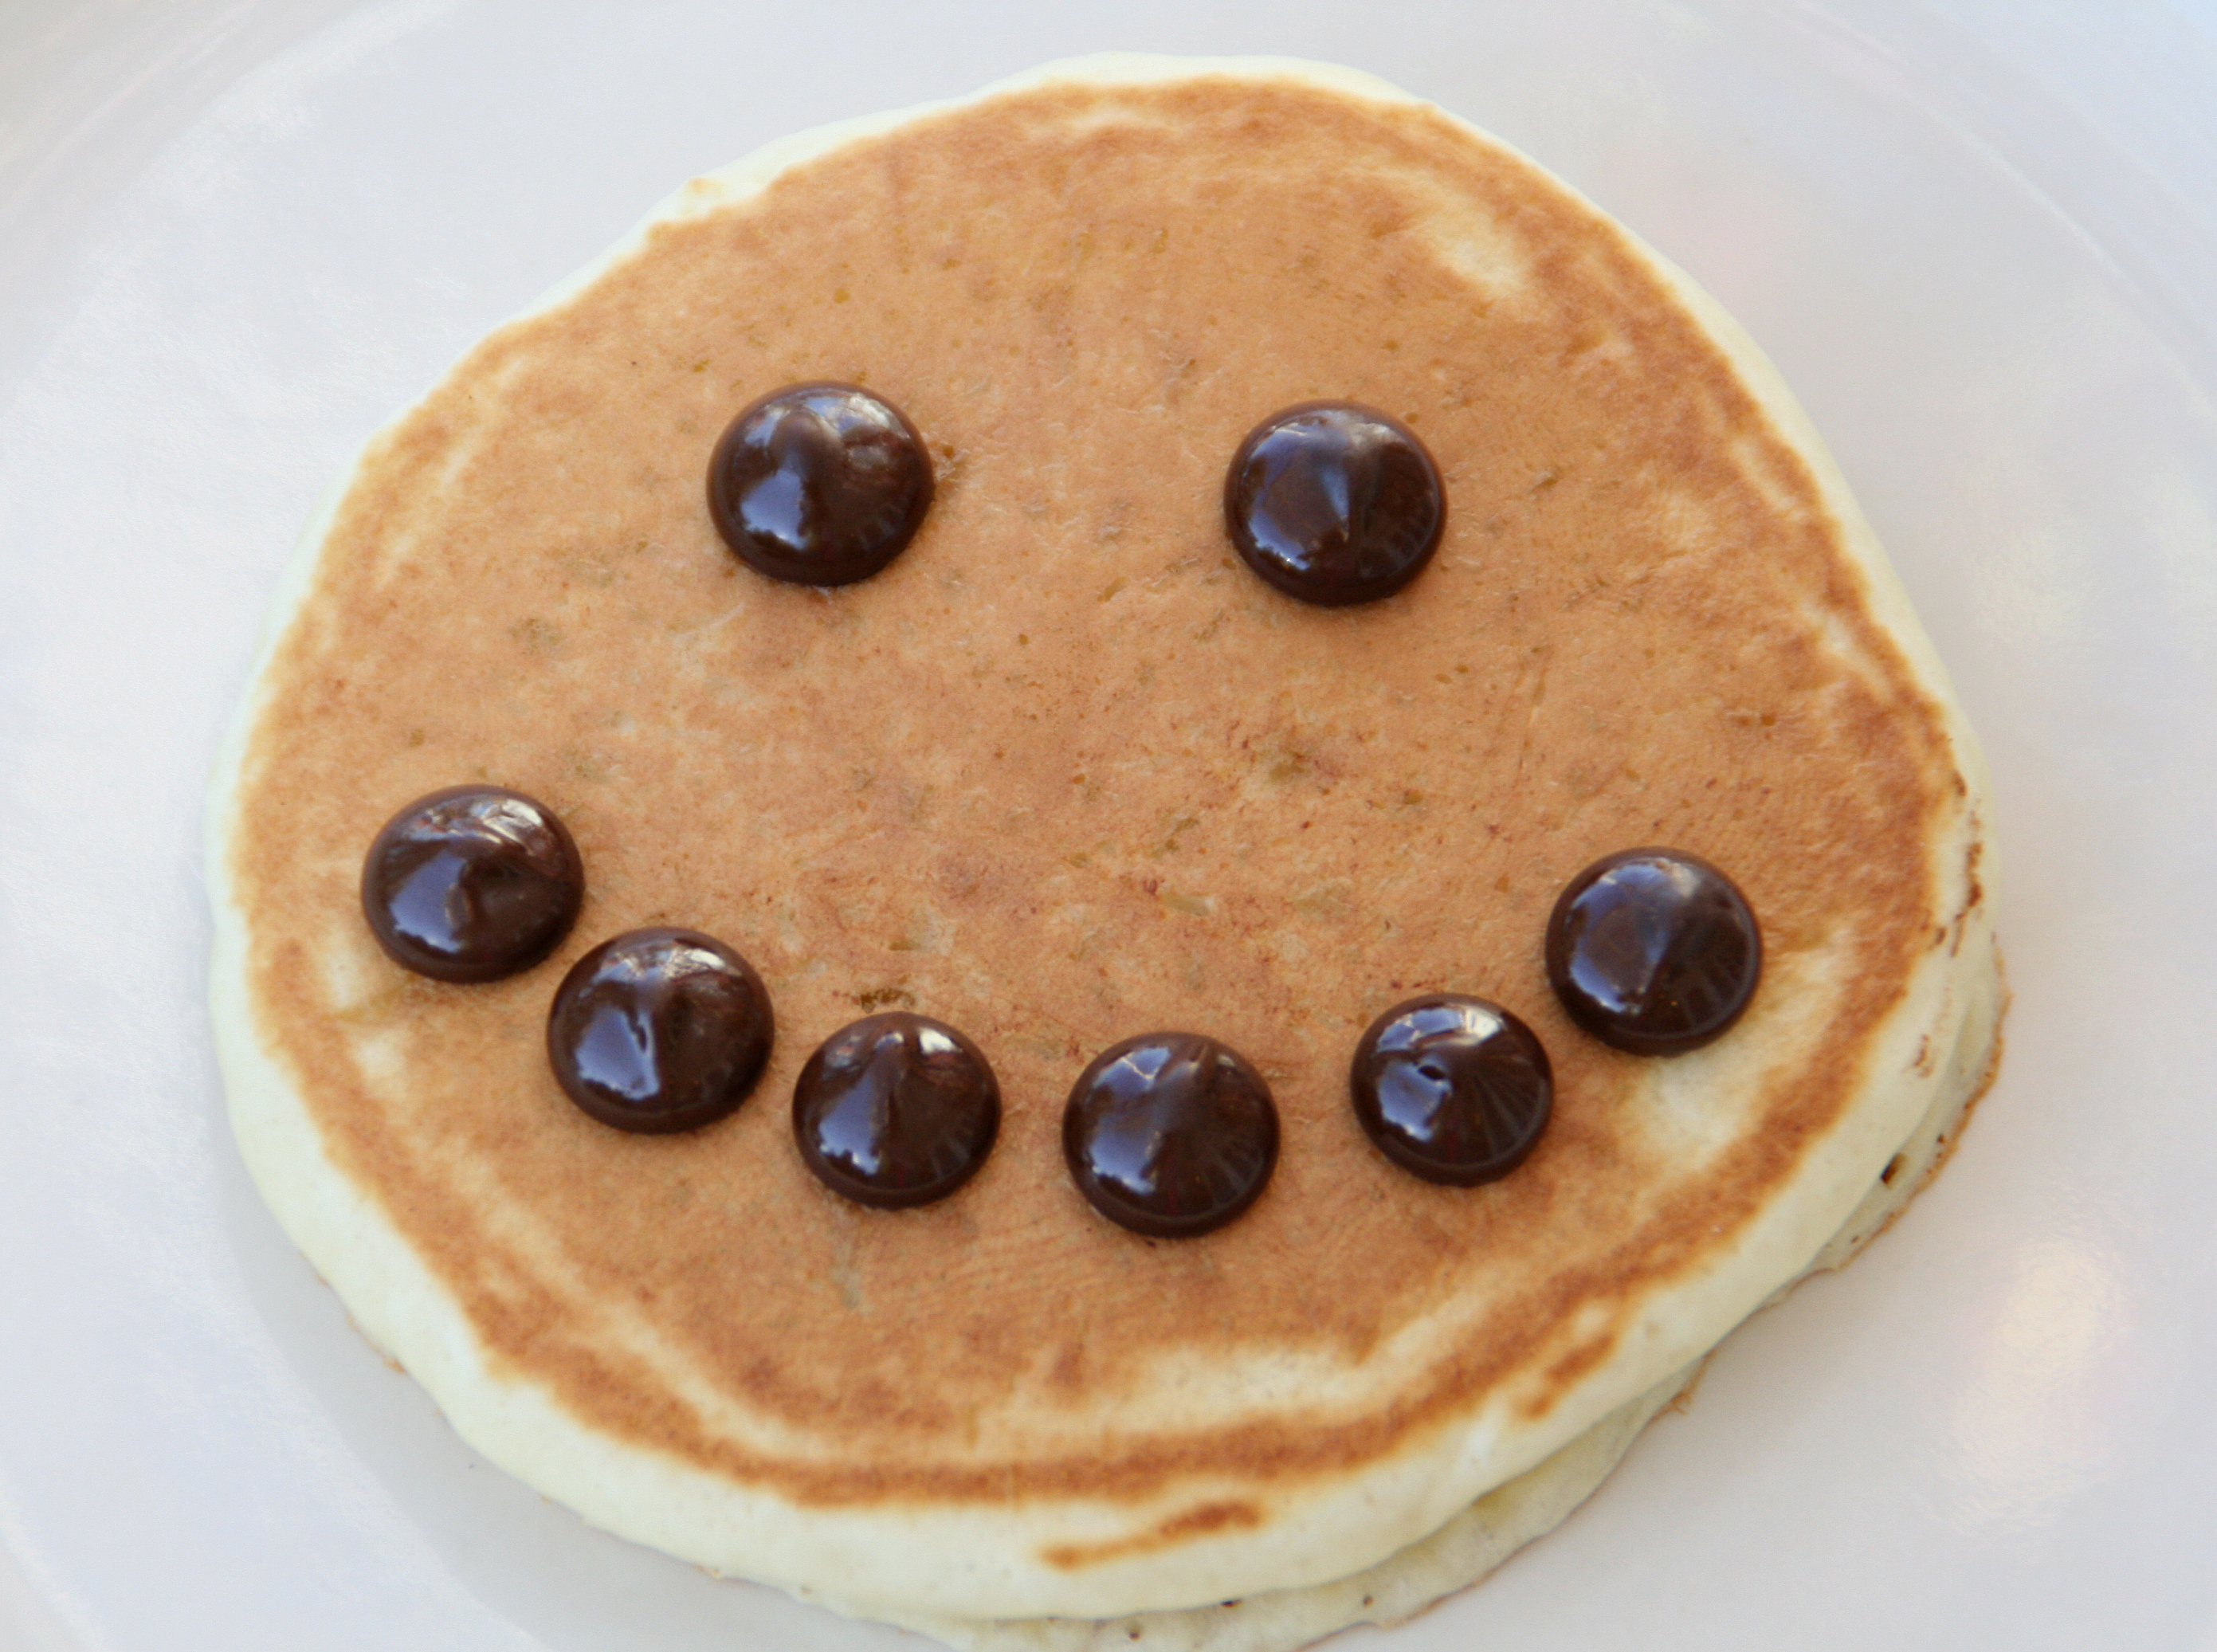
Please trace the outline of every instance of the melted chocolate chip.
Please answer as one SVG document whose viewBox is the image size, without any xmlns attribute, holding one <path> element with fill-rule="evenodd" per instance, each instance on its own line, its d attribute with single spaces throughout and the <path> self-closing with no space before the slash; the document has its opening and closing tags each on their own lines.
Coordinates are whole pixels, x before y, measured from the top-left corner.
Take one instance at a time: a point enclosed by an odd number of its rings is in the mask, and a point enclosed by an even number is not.
<svg viewBox="0 0 2217 1652">
<path fill-rule="evenodd" d="M 858 387 L 829 382 L 789 386 L 754 402 L 735 418 L 714 449 L 707 480 L 711 516 L 726 542 L 750 567 L 781 580 L 824 587 L 853 583 L 878 572 L 906 547 L 922 523 L 934 492 L 929 456 L 916 428 L 892 405 Z"/>
<path fill-rule="evenodd" d="M 566 936 L 580 908 L 584 888 L 583 864 L 569 833 L 553 812 L 528 796 L 501 788 L 480 785 L 445 789 L 418 799 L 395 814 L 379 832 L 364 860 L 360 895 L 367 924 L 386 953 L 407 969 L 449 982 L 483 982 L 523 971 L 543 960 Z"/>
<path fill-rule="evenodd" d="M 1571 1018 L 1589 1033 L 1617 1048 L 1641 1055 L 1674 1055 L 1695 1049 L 1721 1036 L 1738 1018 L 1753 995 L 1761 972 L 1762 944 L 1757 920 L 1740 891 L 1716 868 L 1689 853 L 1643 847 L 1607 857 L 1584 870 L 1565 888 L 1548 922 L 1546 949 L 1548 977 Z"/>
<path fill-rule="evenodd" d="M 1408 585 L 1429 561 L 1441 537 L 1445 515 L 1444 489 L 1432 457 L 1411 430 L 1383 412 L 1349 404 L 1318 402 L 1288 408 L 1255 429 L 1238 448 L 1226 477 L 1225 509 L 1228 532 L 1240 555 L 1262 579 L 1289 596 L 1318 605 L 1349 605 L 1387 597 Z"/>
<path fill-rule="evenodd" d="M 897 1011 L 864 1018 L 836 1032 L 811 1056 L 795 1084 L 793 1112 L 794 1130 L 804 1162 L 831 1190 L 866 1205 L 891 1209 L 925 1204 L 951 1194 L 981 1168 L 996 1139 L 1000 1115 L 998 1084 L 983 1055 L 969 1039 L 941 1022 Z"/>
<path fill-rule="evenodd" d="M 767 1062 L 774 1034 L 771 1005 L 763 982 L 742 956 L 713 937 L 682 929 L 651 928 L 622 934 L 591 950 L 572 967 L 556 993 L 547 1027 L 548 1055 L 558 1082 L 578 1107 L 606 1124 L 642 1134 L 693 1129 L 727 1116 L 743 1103 Z"/>
<path fill-rule="evenodd" d="M 1064 1151 L 1072 1178 L 1096 1210 L 1127 1229 L 1154 1237 L 1189 1237 L 1209 1232 L 1237 1218 L 1260 1196 L 1275 1166 L 1279 1139 L 1278 1118 L 1267 1084 L 1250 1062 L 1204 1035 L 1165 1032 L 1127 1039 L 1106 1050 L 1086 1067 L 1071 1092 L 1064 1116 Z"/>
<path fill-rule="evenodd" d="M 1552 1111 L 1551 1064 L 1537 1036 L 1518 1018 L 1485 999 L 1438 993 L 1408 1000 L 1386 1012 L 1370 1026 L 1357 1046 L 1350 1074 L 1355 1111 L 1370 1138 L 1392 1161 L 1430 1181 L 1461 1186 L 1473 1186 L 1505 1176 L 1524 1160 L 1539 1140 Z"/>
</svg>

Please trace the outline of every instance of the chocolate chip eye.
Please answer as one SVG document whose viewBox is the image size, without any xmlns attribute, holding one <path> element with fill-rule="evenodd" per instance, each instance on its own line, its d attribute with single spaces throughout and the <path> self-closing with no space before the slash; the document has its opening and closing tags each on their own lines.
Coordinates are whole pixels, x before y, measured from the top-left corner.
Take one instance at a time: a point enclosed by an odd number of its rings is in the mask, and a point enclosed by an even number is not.
<svg viewBox="0 0 2217 1652">
<path fill-rule="evenodd" d="M 891 1210 L 929 1203 L 955 1191 L 983 1166 L 997 1136 L 1000 1111 L 998 1085 L 981 1051 L 962 1034 L 936 1020 L 898 1011 L 864 1018 L 836 1032 L 811 1056 L 796 1082 L 792 1115 L 796 1142 L 807 1166 L 831 1190 L 864 1204 Z"/>
<path fill-rule="evenodd" d="M 1225 507 L 1228 534 L 1242 558 L 1262 579 L 1288 595 L 1318 605 L 1349 605 L 1379 599 L 1401 590 L 1422 570 L 1439 542 L 1444 523 L 1444 492 L 1436 465 L 1413 433 L 1386 413 L 1350 404 L 1318 402 L 1288 408 L 1256 428 L 1238 448 L 1226 477 Z"/>
<path fill-rule="evenodd" d="M 1263 1191 L 1275 1166 L 1279 1142 L 1278 1120 L 1267 1084 L 1249 1061 L 1213 1039 L 1195 1034 L 1156 1033 L 1127 1040 L 1106 1050 L 1085 1068 L 1071 1093 L 1064 1117 L 1064 1148 L 1071 1172 L 1078 1187 L 1102 1215 L 1134 1232 L 1155 1237 L 1194 1237 L 1225 1225 L 1243 1213 Z"/>
<path fill-rule="evenodd" d="M 1356 1113 L 1370 1139 L 1395 1163 L 1426 1180 L 1468 1187 L 1504 1177 L 1522 1162 L 1540 1139 L 1552 1110 L 1552 1072 L 1547 1056 L 1537 1036 L 1516 1017 L 1485 999 L 1439 993 L 1407 1001 L 1380 1015 L 1360 1040 L 1351 1068 L 1351 1091 Z"/>
<path fill-rule="evenodd" d="M 759 976 L 740 955 L 711 937 L 682 929 L 652 928 L 620 935 L 588 952 L 572 967 L 557 992 L 547 1024 L 548 1055 L 558 1083 L 579 1107 L 600 1122 L 635 1133 L 667 1133 L 698 1128 L 730 1114 L 745 1099 L 768 1060 L 775 1032 L 769 997 Z"/>
<path fill-rule="evenodd" d="M 829 382 L 791 386 L 755 401 L 735 418 L 714 448 L 707 480 L 711 518 L 726 543 L 750 567 L 781 580 L 822 587 L 854 583 L 878 572 L 906 547 L 922 523 L 933 495 L 933 473 L 928 453 L 916 427 L 894 406 L 859 387 Z"/>
<path fill-rule="evenodd" d="M 580 908 L 584 888 L 583 864 L 569 833 L 555 814 L 532 798 L 502 788 L 479 785 L 449 788 L 417 799 L 396 814 L 379 832 L 365 858 L 360 890 L 365 917 L 381 948 L 398 963 L 419 974 L 449 982 L 484 982 L 521 972 L 542 961 L 565 938 Z"/>
<path fill-rule="evenodd" d="M 1586 869 L 1563 890 L 1548 923 L 1545 956 L 1549 980 L 1573 1021 L 1603 1042 L 1638 1055 L 1674 1055 L 1695 1049 L 1721 1036 L 1741 1015 L 1753 995 L 1762 968 L 1762 943 L 1757 920 L 1743 894 L 1722 872 L 1695 856 L 1667 849 L 1641 848 L 1609 856 Z"/>
</svg>

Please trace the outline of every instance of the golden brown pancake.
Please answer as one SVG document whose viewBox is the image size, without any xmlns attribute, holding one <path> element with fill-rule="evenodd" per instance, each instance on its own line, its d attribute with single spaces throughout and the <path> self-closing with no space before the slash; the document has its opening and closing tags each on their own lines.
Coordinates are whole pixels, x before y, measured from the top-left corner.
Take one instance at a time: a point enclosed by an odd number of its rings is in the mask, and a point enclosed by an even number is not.
<svg viewBox="0 0 2217 1652">
<path fill-rule="evenodd" d="M 1321 1583 L 1379 1563 L 1698 1358 L 1843 1227 L 1921 1118 L 1952 1115 L 1986 1067 L 1996 987 L 1983 887 L 1985 781 L 1937 663 L 1827 459 L 1767 367 L 1707 300 L 1559 182 L 1440 111 L 1356 77 L 1277 65 L 1066 66 L 959 104 L 801 141 L 685 191 L 596 270 L 487 339 L 366 450 L 292 585 L 218 795 L 218 1007 L 241 1144 L 273 1207 L 372 1336 L 418 1376 L 478 1447 L 609 1527 L 708 1565 L 906 1615 L 1103 1617 Z M 544 1018 L 565 968 L 600 939 L 652 923 L 707 930 L 747 956 L 775 997 L 779 1044 L 754 1098 L 726 1122 L 679 1137 L 626 1135 L 571 1107 L 547 1067 Z M 834 591 L 775 584 L 739 566 L 710 525 L 701 480 L 710 447 L 739 407 L 784 383 L 825 378 L 868 384 L 923 430 L 940 480 L 922 532 L 885 572 Z M 1231 554 L 1220 503 L 1226 461 L 1259 419 L 1319 397 L 1387 409 L 1423 436 L 1447 480 L 1448 523 L 1434 564 L 1402 594 L 1356 609 L 1312 609 L 1263 586 Z M 1542 931 L 1563 883 L 1603 853 L 1662 842 L 1726 868 L 1761 917 L 1767 969 L 1751 1010 L 1718 1044 L 1668 1061 L 1621 1055 L 1572 1028 L 1546 983 Z M 1276 1178 L 1245 1217 L 1203 1240 L 1148 1241 L 1096 1216 L 1062 1167 L 1061 1103 L 1092 1054 L 1158 1026 L 1207 1030 L 1262 1067 L 1284 1123 Z M 549 962 L 505 982 L 449 987 L 406 974 L 376 949 L 356 899 L 363 851 L 400 804 L 473 779 L 529 792 L 569 823 L 588 869 L 583 918 Z M 949 1021 L 988 1052 L 1006 1107 L 992 1159 L 954 1197 L 905 1213 L 861 1210 L 818 1185 L 794 1149 L 787 1107 L 800 1063 L 843 1024 L 890 1005 Z M 1348 1106 L 1349 1054 L 1380 1009 L 1426 989 L 1482 994 L 1528 1021 L 1554 1062 L 1555 1116 L 1522 1168 L 1476 1190 L 1420 1182 L 1374 1150 Z"/>
</svg>

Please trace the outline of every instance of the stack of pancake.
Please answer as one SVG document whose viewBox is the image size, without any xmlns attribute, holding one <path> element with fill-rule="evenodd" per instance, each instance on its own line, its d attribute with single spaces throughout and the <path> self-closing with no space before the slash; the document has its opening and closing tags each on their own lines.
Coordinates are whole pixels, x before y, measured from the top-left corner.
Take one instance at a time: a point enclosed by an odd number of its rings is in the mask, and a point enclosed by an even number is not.
<svg viewBox="0 0 2217 1652">
<path fill-rule="evenodd" d="M 597 1525 L 695 1562 L 970 1644 L 1281 1647 L 1418 1610 L 1563 1518 L 1721 1337 L 1784 1284 L 1850 1254 L 1924 1182 L 1992 1067 L 2000 992 L 1988 912 L 1986 781 L 1941 667 L 1830 460 L 1768 365 L 1709 299 L 1573 192 L 1492 139 L 1370 79 L 1308 65 L 1108 59 L 1055 66 L 962 102 L 802 136 L 683 189 L 601 263 L 484 342 L 367 448 L 289 577 L 212 810 L 215 1013 L 240 1148 L 286 1231 L 474 1447 Z M 572 1107 L 547 1069 L 545 1018 L 563 970 L 602 938 L 649 924 L 703 930 L 745 955 L 775 1001 L 778 1041 L 754 1098 L 723 1123 L 674 1135 L 625 1135 Z M 915 541 L 877 576 L 829 591 L 758 577 L 718 539 L 701 486 L 710 449 L 737 410 L 782 384 L 863 384 L 906 412 L 931 451 L 937 491 Z M 1224 468 L 1257 420 L 1318 398 L 1384 409 L 1423 437 L 1446 481 L 1447 526 L 1432 564 L 1399 595 L 1347 609 L 1305 606 L 1254 579 L 1226 542 Z M 1087 1061 L 1122 1037 L 1167 1026 L 1208 1032 L 1263 1072 L 1283 1123 L 1276 1175 L 1251 1210 L 1205 1238 L 1150 1241 L 1101 1219 L 1063 1168 L 1062 1102 Z M 1728 871 L 1763 925 L 1763 983 L 1732 1032 L 1690 1055 L 1634 1056 L 1579 1031 L 1549 990 L 1542 942 L 1559 890 L 1602 855 L 1662 843 Z M 548 962 L 502 981 L 455 986 L 408 974 L 378 950 L 357 898 L 365 849 L 411 797 L 479 780 L 528 792 L 566 821 L 586 868 L 583 915 Z M 898 1212 L 851 1204 L 809 1175 L 790 1133 L 794 1080 L 819 1041 L 889 1006 L 958 1026 L 993 1063 L 1004 1122 L 985 1167 L 954 1197 Z M 1553 1060 L 1554 1116 L 1520 1169 L 1472 1189 L 1418 1180 L 1374 1148 L 1348 1104 L 1349 1053 L 1380 1010 L 1426 990 L 1478 993 L 1523 1018 Z"/>
</svg>

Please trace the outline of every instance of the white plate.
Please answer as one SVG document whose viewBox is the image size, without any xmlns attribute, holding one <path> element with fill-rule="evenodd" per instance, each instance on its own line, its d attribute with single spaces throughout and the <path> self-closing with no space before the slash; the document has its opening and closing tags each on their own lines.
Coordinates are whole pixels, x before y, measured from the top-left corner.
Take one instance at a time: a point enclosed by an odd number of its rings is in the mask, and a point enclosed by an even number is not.
<svg viewBox="0 0 2217 1652">
<path fill-rule="evenodd" d="M 964 90 L 1042 59 L 1102 47 L 1311 54 L 1378 71 L 1503 133 L 1615 210 L 1714 289 L 1772 352 L 1834 445 L 1956 675 L 1998 780 L 2004 937 L 2016 995 L 2007 1066 L 1953 1168 L 1868 1258 L 1751 1325 L 1584 1512 L 1488 1584 L 1383 1642 L 1392 1649 L 2217 1648 L 2217 1116 L 2207 1077 L 2217 910 L 2217 3 L 2085 0 L 2073 9 L 1994 0 L 1502 0 L 1444 6 L 1136 0 L 1108 16 L 1040 5 L 445 0 L 138 5 L 11 0 L 0 27 L 0 1643 L 34 1647 L 678 1652 L 767 1645 L 865 1650 L 902 1643 L 602 1538 L 471 1457 L 412 1385 L 374 1358 L 262 1210 L 227 1138 L 203 1019 L 199 794 L 275 572 L 319 493 L 360 441 L 478 335 L 612 240 L 672 184 L 794 127 Z"/>
</svg>

